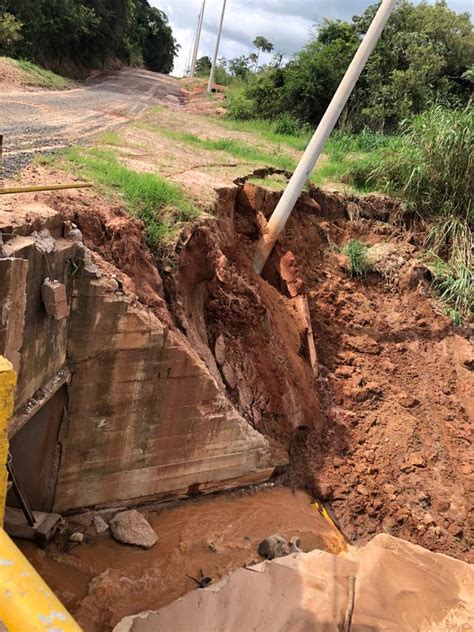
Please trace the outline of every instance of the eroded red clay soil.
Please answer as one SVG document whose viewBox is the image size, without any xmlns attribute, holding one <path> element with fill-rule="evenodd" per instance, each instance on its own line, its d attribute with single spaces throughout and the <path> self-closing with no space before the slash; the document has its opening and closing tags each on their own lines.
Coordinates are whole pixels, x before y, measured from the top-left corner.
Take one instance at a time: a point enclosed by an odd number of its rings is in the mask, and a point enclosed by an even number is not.
<svg viewBox="0 0 474 632">
<path fill-rule="evenodd" d="M 315 191 L 301 199 L 262 278 L 252 273 L 251 258 L 259 234 L 281 195 L 246 183 L 245 188 L 219 190 L 216 211 L 219 219 L 194 228 L 186 238 L 174 270 L 162 274 L 168 306 L 173 316 L 244 416 L 271 439 L 277 460 L 289 450 L 292 459 L 287 483 L 305 488 L 331 502 L 342 529 L 350 540 L 364 539 L 382 530 L 437 551 L 468 560 L 471 541 L 473 468 L 471 426 L 474 388 L 472 330 L 455 328 L 435 299 L 416 261 L 424 235 L 413 226 L 409 229 L 397 220 L 397 204 L 381 197 L 352 202 L 339 195 Z M 142 235 L 135 220 L 127 220 L 119 209 L 101 208 L 82 196 L 56 195 L 47 202 L 68 212 L 84 233 L 85 243 L 132 278 L 139 299 L 161 313 L 163 289 L 148 254 L 143 253 Z M 349 277 L 338 250 L 352 238 L 370 244 L 381 243 L 396 244 L 395 265 L 363 280 Z M 297 305 L 300 295 L 307 298 L 319 366 L 314 372 L 307 343 L 308 327 Z"/>
<path fill-rule="evenodd" d="M 338 195 L 313 191 L 301 199 L 262 278 L 253 273 L 251 259 L 257 240 L 280 195 L 248 184 L 244 187 L 219 190 L 215 221 L 206 220 L 183 236 L 175 267 L 158 273 L 143 243 L 144 234 L 137 222 L 91 195 L 56 194 L 43 199 L 78 224 L 97 261 L 114 271 L 121 284 L 163 318 L 172 318 L 206 363 L 226 394 L 251 424 L 270 438 L 276 463 L 290 462 L 285 482 L 329 501 L 345 536 L 356 543 L 383 531 L 440 552 L 469 561 L 472 542 L 472 487 L 473 475 L 471 430 L 474 357 L 470 329 L 455 328 L 433 296 L 424 270 L 417 262 L 424 236 L 416 226 L 407 227 L 397 219 L 397 205 L 386 199 L 347 200 Z M 379 271 L 362 280 L 350 278 L 339 250 L 352 238 L 371 244 L 392 244 L 391 254 L 380 257 Z M 219 570 L 222 575 L 243 562 L 236 558 Z M 121 614 L 136 612 L 145 604 L 141 601 Z M 162 589 L 177 596 L 173 581 Z M 109 587 L 99 592 L 106 603 Z M 143 563 L 148 553 L 139 552 Z M 81 613 L 88 609 L 86 597 Z"/>
</svg>

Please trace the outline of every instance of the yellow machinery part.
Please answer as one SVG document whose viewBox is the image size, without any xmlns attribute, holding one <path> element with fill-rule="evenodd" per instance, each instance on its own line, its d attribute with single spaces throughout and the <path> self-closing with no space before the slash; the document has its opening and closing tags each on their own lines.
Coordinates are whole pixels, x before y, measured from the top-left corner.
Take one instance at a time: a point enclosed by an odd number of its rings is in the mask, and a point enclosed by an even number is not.
<svg viewBox="0 0 474 632">
<path fill-rule="evenodd" d="M 46 584 L 11 540 L 2 528 L 3 523 L 7 480 L 6 464 L 8 452 L 7 428 L 12 412 L 16 376 L 11 364 L 0 355 L 0 624 L 4 625 L 9 632 L 82 632 L 80 628 Z"/>
</svg>

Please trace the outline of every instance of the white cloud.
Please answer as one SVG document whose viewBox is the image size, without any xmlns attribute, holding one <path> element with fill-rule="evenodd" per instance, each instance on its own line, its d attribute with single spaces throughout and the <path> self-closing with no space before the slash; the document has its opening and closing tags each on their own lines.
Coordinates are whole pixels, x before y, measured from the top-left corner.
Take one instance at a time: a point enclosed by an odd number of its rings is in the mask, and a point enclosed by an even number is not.
<svg viewBox="0 0 474 632">
<path fill-rule="evenodd" d="M 325 17 L 349 19 L 355 14 L 360 14 L 376 0 L 229 0 L 224 27 L 220 55 L 229 59 L 236 56 L 249 53 L 253 48 L 252 43 L 256 36 L 262 35 L 275 44 L 275 50 L 290 56 L 301 48 L 309 38 L 313 24 Z M 174 74 L 179 76 L 183 74 L 193 43 L 198 14 L 203 0 L 150 0 L 152 4 L 163 10 L 168 16 L 176 39 L 181 46 L 180 53 L 175 63 Z M 206 10 L 199 54 L 213 56 L 222 0 L 206 0 Z M 457 11 L 472 11 L 472 0 L 448 0 L 449 7 Z M 269 60 L 270 55 L 261 55 L 262 64 Z"/>
</svg>

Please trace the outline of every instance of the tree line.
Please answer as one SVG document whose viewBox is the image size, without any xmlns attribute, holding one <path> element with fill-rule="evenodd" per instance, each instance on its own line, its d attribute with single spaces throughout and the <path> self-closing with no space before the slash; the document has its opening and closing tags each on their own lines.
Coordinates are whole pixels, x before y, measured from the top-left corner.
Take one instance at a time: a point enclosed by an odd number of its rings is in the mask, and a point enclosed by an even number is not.
<svg viewBox="0 0 474 632">
<path fill-rule="evenodd" d="M 151 70 L 168 73 L 173 69 L 173 63 L 179 47 L 174 37 L 165 12 L 149 5 L 148 0 L 0 0 L 0 54 L 29 59 L 51 69 L 71 74 L 77 74 L 88 69 L 108 67 L 117 61 L 132 65 L 144 65 Z"/>
<path fill-rule="evenodd" d="M 401 0 L 391 17 L 383 35 L 364 71 L 340 121 L 340 127 L 349 131 L 368 129 L 380 132 L 395 130 L 402 121 L 435 105 L 441 105 L 452 108 L 465 107 L 471 98 L 474 79 L 474 41 L 473 28 L 469 13 L 459 14 L 449 8 L 445 0 L 438 0 L 432 5 L 424 1 L 416 5 L 409 0 Z M 243 87 L 231 94 L 230 104 L 231 114 L 238 118 L 254 118 L 277 119 L 290 113 L 297 123 L 307 123 L 312 127 L 319 122 L 375 14 L 380 3 L 371 6 L 360 16 L 354 16 L 350 22 L 339 20 L 324 20 L 317 28 L 311 41 L 285 65 L 281 65 L 281 56 L 256 74 L 250 73 L 248 64 L 232 64 L 231 73 L 245 80 Z"/>
</svg>

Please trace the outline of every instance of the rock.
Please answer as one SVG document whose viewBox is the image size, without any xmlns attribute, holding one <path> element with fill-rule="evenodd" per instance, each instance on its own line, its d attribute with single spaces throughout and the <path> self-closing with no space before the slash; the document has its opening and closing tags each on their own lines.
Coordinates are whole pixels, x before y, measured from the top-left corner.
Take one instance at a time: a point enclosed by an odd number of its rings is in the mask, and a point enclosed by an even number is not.
<svg viewBox="0 0 474 632">
<path fill-rule="evenodd" d="M 419 404 L 419 400 L 411 395 L 404 393 L 399 396 L 398 401 L 403 408 L 412 408 Z"/>
<path fill-rule="evenodd" d="M 288 555 L 291 550 L 288 541 L 279 534 L 274 534 L 264 539 L 259 545 L 258 552 L 262 557 L 265 557 L 270 560 Z"/>
<path fill-rule="evenodd" d="M 117 541 L 125 544 L 129 544 L 142 547 L 149 550 L 159 539 L 152 527 L 142 514 L 135 510 L 129 510 L 117 514 L 110 522 L 110 527 L 112 535 Z"/>
<path fill-rule="evenodd" d="M 103 533 L 110 529 L 108 523 L 100 516 L 98 515 L 94 517 L 93 522 L 94 527 L 96 530 L 98 534 L 99 534 Z"/>
<path fill-rule="evenodd" d="M 221 333 L 217 339 L 215 345 L 215 357 L 219 365 L 223 366 L 226 360 L 225 345 L 224 337 Z"/>
<path fill-rule="evenodd" d="M 291 553 L 295 553 L 302 552 L 300 547 L 301 543 L 300 538 L 297 536 L 293 536 L 290 541 L 290 549 Z"/>
<path fill-rule="evenodd" d="M 80 532 L 75 532 L 70 535 L 69 540 L 72 542 L 78 543 L 82 543 L 84 539 L 84 534 Z"/>
<path fill-rule="evenodd" d="M 418 452 L 414 452 L 409 456 L 408 460 L 410 464 L 416 467 L 425 467 L 426 465 L 426 461 L 422 453 L 417 451 Z"/>
<path fill-rule="evenodd" d="M 64 235 L 65 239 L 72 241 L 78 242 L 82 242 L 83 238 L 82 233 L 74 223 L 70 222 L 66 222 L 65 225 Z"/>
<path fill-rule="evenodd" d="M 428 513 L 425 513 L 423 517 L 423 523 L 426 525 L 430 525 L 435 523 L 435 521 L 432 515 Z"/>
<path fill-rule="evenodd" d="M 368 496 L 370 493 L 366 486 L 362 485 L 358 485 L 356 489 L 358 493 L 364 496 Z"/>
<path fill-rule="evenodd" d="M 337 468 L 344 466 L 346 462 L 345 460 L 338 457 L 335 457 L 333 460 L 333 465 L 336 469 Z"/>
</svg>

